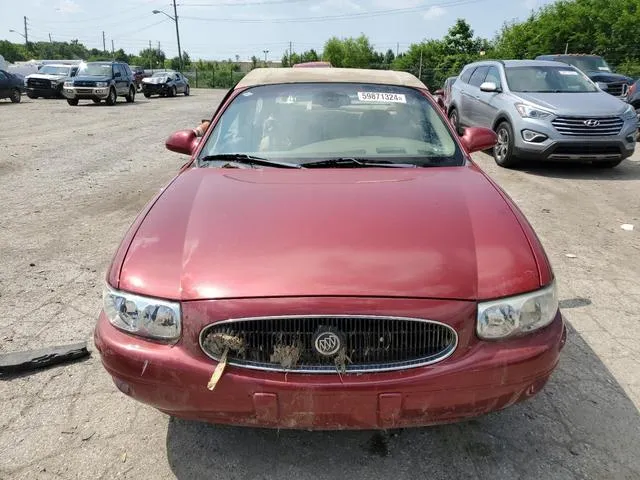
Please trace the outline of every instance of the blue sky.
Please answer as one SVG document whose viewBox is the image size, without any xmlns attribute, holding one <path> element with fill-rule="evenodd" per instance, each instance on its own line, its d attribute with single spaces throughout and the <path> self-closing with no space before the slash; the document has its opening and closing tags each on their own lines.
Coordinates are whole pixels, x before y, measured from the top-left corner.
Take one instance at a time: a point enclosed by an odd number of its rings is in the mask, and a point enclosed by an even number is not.
<svg viewBox="0 0 640 480">
<path fill-rule="evenodd" d="M 410 43 L 432 38 L 441 38 L 457 18 L 466 18 L 477 35 L 492 38 L 505 21 L 525 18 L 534 9 L 553 0 L 178 0 L 178 13 L 182 48 L 194 58 L 213 59 L 235 58 L 238 54 L 241 60 L 247 60 L 253 55 L 263 58 L 265 49 L 269 59 L 280 59 L 292 41 L 294 51 L 321 49 L 325 40 L 332 36 L 345 37 L 366 34 L 378 50 L 395 49 L 405 50 Z M 27 15 L 30 41 L 48 40 L 50 34 L 54 40 L 66 41 L 76 38 L 89 47 L 102 48 L 102 33 L 104 29 L 108 50 L 113 40 L 116 49 L 122 48 L 129 53 L 136 53 L 151 42 L 155 49 L 158 43 L 168 56 L 178 55 L 174 23 L 164 15 L 151 13 L 156 8 L 173 15 L 172 0 L 2 0 L 0 8 L 0 39 L 22 42 L 23 38 L 9 29 L 23 31 L 23 16 Z"/>
</svg>

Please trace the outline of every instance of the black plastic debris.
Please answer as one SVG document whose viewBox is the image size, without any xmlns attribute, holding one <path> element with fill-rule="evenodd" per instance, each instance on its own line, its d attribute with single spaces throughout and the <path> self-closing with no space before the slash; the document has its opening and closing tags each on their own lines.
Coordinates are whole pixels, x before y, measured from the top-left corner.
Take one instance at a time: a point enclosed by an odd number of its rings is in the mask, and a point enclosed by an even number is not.
<svg viewBox="0 0 640 480">
<path fill-rule="evenodd" d="M 14 375 L 30 371 L 42 369 L 50 366 L 69 362 L 81 359 L 90 356 L 85 342 L 74 344 L 21 352 L 16 352 L 0 354 L 0 376 Z"/>
</svg>

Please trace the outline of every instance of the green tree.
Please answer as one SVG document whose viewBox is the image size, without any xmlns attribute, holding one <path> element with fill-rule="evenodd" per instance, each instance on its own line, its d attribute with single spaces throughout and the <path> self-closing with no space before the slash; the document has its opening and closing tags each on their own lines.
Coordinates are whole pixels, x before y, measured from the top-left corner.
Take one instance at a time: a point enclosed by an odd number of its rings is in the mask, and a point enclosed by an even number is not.
<svg viewBox="0 0 640 480">
<path fill-rule="evenodd" d="M 351 37 L 343 39 L 333 37 L 327 41 L 324 47 L 323 59 L 330 62 L 334 67 L 353 68 L 369 68 L 376 60 L 374 49 L 369 40 L 364 34 L 356 38 Z"/>
</svg>

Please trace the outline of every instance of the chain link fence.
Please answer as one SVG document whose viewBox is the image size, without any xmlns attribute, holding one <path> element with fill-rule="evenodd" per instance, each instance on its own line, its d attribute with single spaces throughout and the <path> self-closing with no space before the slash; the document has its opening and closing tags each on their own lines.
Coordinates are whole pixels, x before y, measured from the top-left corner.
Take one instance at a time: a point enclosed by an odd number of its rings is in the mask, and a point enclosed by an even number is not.
<svg viewBox="0 0 640 480">
<path fill-rule="evenodd" d="M 210 69 L 201 69 L 193 68 L 193 69 L 182 72 L 189 80 L 189 82 L 192 88 L 214 88 L 229 89 L 236 85 L 245 75 L 245 73 L 226 69 L 218 69 L 214 70 Z"/>
</svg>

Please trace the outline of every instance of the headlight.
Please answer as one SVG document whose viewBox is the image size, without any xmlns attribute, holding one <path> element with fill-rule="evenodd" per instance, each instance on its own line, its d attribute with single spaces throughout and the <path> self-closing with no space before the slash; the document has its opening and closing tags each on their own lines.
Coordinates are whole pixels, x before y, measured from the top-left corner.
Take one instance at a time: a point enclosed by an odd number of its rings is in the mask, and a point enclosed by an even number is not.
<svg viewBox="0 0 640 480">
<path fill-rule="evenodd" d="M 103 294 L 104 311 L 111 324 L 117 328 L 136 335 L 161 340 L 177 340 L 181 333 L 181 311 L 178 303 L 135 295 L 105 287 Z"/>
<path fill-rule="evenodd" d="M 63 86 L 68 88 L 73 87 L 73 81 L 65 81 Z"/>
<path fill-rule="evenodd" d="M 476 330 L 479 337 L 485 340 L 497 340 L 528 333 L 548 326 L 554 319 L 558 310 L 558 300 L 555 282 L 549 286 L 535 292 L 488 302 L 483 302 L 478 305 L 477 324 Z"/>
<path fill-rule="evenodd" d="M 552 113 L 541 109 L 530 106 L 525 104 L 517 103 L 515 107 L 520 115 L 524 118 L 540 119 L 544 119 L 550 117 Z"/>
<path fill-rule="evenodd" d="M 627 109 L 626 109 L 622 115 L 623 120 L 633 120 L 637 119 L 637 114 L 635 109 L 632 105 L 628 105 Z"/>
<path fill-rule="evenodd" d="M 106 82 L 96 82 L 96 87 L 107 87 L 108 83 Z"/>
</svg>

